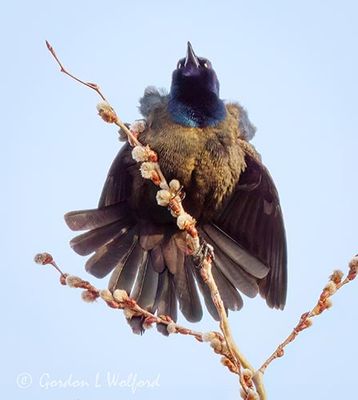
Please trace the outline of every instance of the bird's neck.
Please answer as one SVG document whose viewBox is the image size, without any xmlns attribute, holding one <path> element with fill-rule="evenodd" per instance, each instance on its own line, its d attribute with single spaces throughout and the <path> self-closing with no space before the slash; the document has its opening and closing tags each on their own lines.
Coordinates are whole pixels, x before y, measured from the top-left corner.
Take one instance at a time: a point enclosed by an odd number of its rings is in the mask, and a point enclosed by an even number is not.
<svg viewBox="0 0 358 400">
<path fill-rule="evenodd" d="M 207 92 L 197 93 L 193 92 L 181 93 L 171 92 L 169 96 L 168 109 L 171 118 L 174 122 L 184 126 L 195 127 L 202 127 L 215 126 L 226 118 L 226 108 L 224 102 L 213 92 Z"/>
</svg>

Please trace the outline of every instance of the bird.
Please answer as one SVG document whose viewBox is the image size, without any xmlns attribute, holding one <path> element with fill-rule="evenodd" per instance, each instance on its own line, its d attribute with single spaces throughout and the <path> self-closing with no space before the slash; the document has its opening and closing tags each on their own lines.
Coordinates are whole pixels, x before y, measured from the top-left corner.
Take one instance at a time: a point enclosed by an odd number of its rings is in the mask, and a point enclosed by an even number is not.
<svg viewBox="0 0 358 400">
<path fill-rule="evenodd" d="M 196 219 L 198 231 L 202 241 L 214 247 L 212 272 L 224 305 L 226 312 L 240 310 L 243 305 L 243 296 L 253 298 L 260 293 L 270 308 L 283 309 L 286 301 L 287 287 L 287 249 L 285 227 L 278 193 L 270 173 L 262 162 L 261 156 L 250 142 L 257 130 L 250 121 L 246 110 L 238 103 L 221 100 L 219 81 L 210 60 L 196 55 L 189 41 L 186 56 L 179 60 L 173 73 L 170 92 L 148 86 L 139 102 L 139 110 L 145 122 L 145 128 L 138 136 L 140 143 L 147 145 L 158 154 L 160 167 L 167 181 L 179 179 L 185 193 L 183 204 L 186 211 Z M 74 251 L 83 256 L 92 255 L 85 264 L 86 271 L 98 278 L 103 278 L 112 272 L 108 286 L 110 291 L 123 290 L 143 308 L 158 315 L 167 315 L 175 322 L 178 317 L 178 308 L 188 322 L 199 322 L 203 315 L 203 302 L 213 319 L 220 320 L 208 288 L 201 277 L 198 266 L 188 252 L 186 246 L 186 234 L 177 227 L 175 219 L 165 207 L 159 207 L 156 200 L 157 189 L 151 181 L 143 179 L 131 154 L 131 145 L 127 142 L 120 149 L 109 170 L 97 208 L 67 212 L 65 222 L 73 231 L 87 231 L 72 239 L 70 244 Z M 144 333 L 144 318 L 137 316 L 127 317 L 134 334 Z M 159 323 L 156 328 L 164 335 L 169 335 L 166 326 Z"/>
</svg>

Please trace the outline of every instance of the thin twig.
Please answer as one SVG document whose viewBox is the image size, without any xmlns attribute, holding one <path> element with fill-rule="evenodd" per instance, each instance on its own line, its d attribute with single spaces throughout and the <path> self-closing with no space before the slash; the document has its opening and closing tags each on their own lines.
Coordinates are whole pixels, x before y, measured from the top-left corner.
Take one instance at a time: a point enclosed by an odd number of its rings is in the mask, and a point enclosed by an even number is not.
<svg viewBox="0 0 358 400">
<path fill-rule="evenodd" d="M 80 83 L 96 91 L 103 101 L 107 101 L 103 94 L 102 93 L 98 85 L 94 83 L 88 82 L 86 82 L 78 78 L 67 71 L 59 59 L 54 49 L 46 39 L 46 45 L 48 49 L 58 64 L 60 68 L 60 71 L 67 75 L 71 78 Z"/>
<path fill-rule="evenodd" d="M 328 283 L 322 291 L 316 304 L 311 311 L 302 314 L 298 323 L 293 329 L 289 336 L 281 343 L 280 343 L 276 349 L 261 366 L 258 370 L 258 373 L 264 374 L 267 368 L 274 360 L 283 356 L 285 351 L 286 346 L 295 340 L 299 334 L 299 333 L 308 328 L 312 325 L 312 318 L 317 316 L 332 306 L 331 297 L 341 288 L 356 278 L 358 271 L 358 256 L 356 256 L 349 262 L 349 270 L 344 280 L 342 271 L 337 270 L 333 272 Z"/>
</svg>

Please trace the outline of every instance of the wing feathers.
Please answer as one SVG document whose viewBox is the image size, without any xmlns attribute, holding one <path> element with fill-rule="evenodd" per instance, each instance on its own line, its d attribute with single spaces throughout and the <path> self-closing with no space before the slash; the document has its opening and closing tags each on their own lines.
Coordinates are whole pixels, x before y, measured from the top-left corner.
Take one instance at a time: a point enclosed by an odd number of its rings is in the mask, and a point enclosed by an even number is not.
<svg viewBox="0 0 358 400">
<path fill-rule="evenodd" d="M 252 262 L 247 264 L 239 262 L 234 258 L 230 248 L 223 247 L 219 241 L 219 248 L 233 260 L 243 266 L 246 271 L 260 279 L 259 286 L 260 294 L 265 298 L 269 306 L 275 308 L 283 308 L 286 300 L 287 284 L 287 253 L 284 223 L 276 188 L 268 171 L 261 162 L 246 153 L 245 159 L 247 167 L 241 176 L 235 191 L 224 206 L 221 212 L 215 220 L 216 225 L 244 249 L 247 253 L 267 267 L 267 274 L 262 273 L 258 274 L 251 270 Z M 209 235 L 213 236 L 211 231 Z"/>
<path fill-rule="evenodd" d="M 261 262 L 261 261 L 254 257 L 243 248 L 234 240 L 227 235 L 226 233 L 216 226 L 212 224 L 207 224 L 202 227 L 202 229 L 207 235 L 211 239 L 211 243 L 216 246 L 236 263 L 241 266 L 249 273 L 254 276 L 258 278 L 262 278 L 266 276 L 268 272 L 268 267 Z"/>
<path fill-rule="evenodd" d="M 243 301 L 240 295 L 233 285 L 230 283 L 220 271 L 220 270 L 213 265 L 212 273 L 218 288 L 219 292 L 224 304 L 225 308 L 233 311 L 240 310 L 243 305 Z"/>
</svg>

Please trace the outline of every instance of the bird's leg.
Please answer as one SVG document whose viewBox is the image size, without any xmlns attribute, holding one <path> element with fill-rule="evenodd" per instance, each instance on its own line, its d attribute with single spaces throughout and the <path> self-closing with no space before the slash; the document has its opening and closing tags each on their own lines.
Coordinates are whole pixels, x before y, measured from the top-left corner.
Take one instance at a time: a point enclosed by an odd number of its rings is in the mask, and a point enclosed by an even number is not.
<svg viewBox="0 0 358 400">
<path fill-rule="evenodd" d="M 205 260 L 209 258 L 214 261 L 214 250 L 213 246 L 212 246 L 204 240 L 202 238 L 201 243 L 199 249 L 194 253 L 192 255 L 195 267 L 196 266 L 199 270 L 202 266 L 204 261 Z"/>
</svg>

